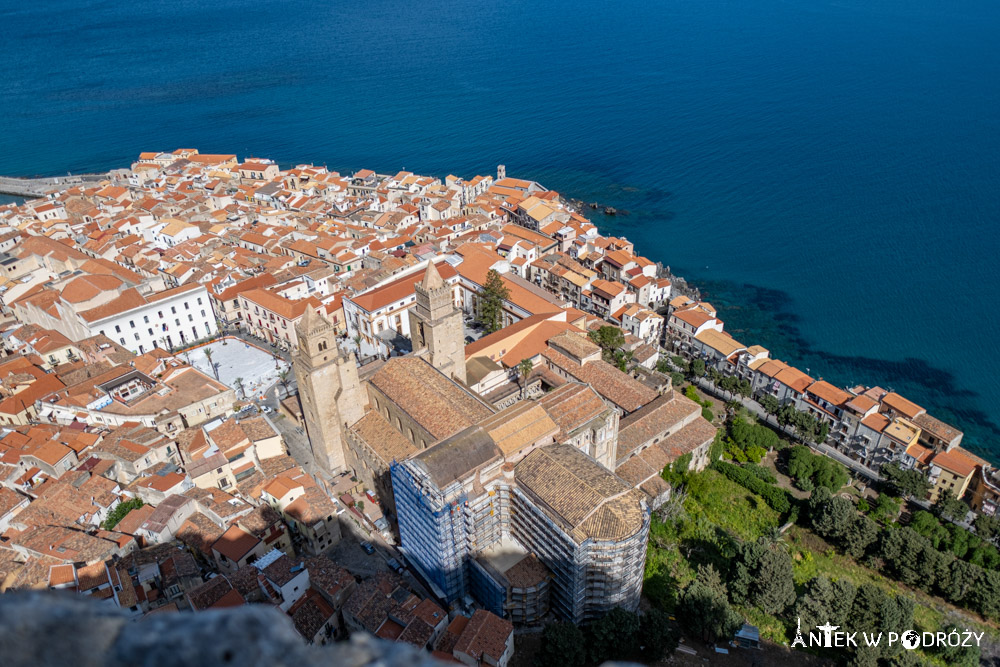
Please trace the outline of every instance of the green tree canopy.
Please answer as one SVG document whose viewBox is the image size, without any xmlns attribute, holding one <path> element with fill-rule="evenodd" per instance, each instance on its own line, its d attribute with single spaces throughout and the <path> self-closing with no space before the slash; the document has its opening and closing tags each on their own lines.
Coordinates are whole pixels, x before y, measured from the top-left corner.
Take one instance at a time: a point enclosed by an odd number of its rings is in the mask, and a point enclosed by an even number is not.
<svg viewBox="0 0 1000 667">
<path fill-rule="evenodd" d="M 795 615 L 802 619 L 803 626 L 811 627 L 828 623 L 846 628 L 856 593 L 856 588 L 850 580 L 839 580 L 835 582 L 824 576 L 819 576 L 808 582 L 802 595 L 797 601 L 795 609 Z"/>
<path fill-rule="evenodd" d="M 774 396 L 769 394 L 765 394 L 761 396 L 759 403 L 761 406 L 767 413 L 772 415 L 777 414 L 781 407 L 779 400 Z"/>
<path fill-rule="evenodd" d="M 895 463 L 883 465 L 880 470 L 881 475 L 885 478 L 886 482 L 894 491 L 898 495 L 904 497 L 913 496 L 919 499 L 924 499 L 929 491 L 931 486 L 925 475 L 916 469 L 903 470 Z"/>
<path fill-rule="evenodd" d="M 639 643 L 643 660 L 648 663 L 657 663 L 666 655 L 672 654 L 679 644 L 679 635 L 669 619 L 669 615 L 665 612 L 654 608 L 644 613 L 640 619 Z"/>
<path fill-rule="evenodd" d="M 596 621 L 589 627 L 591 660 L 597 664 L 610 660 L 627 660 L 636 656 L 638 652 L 640 623 L 638 616 L 633 612 L 616 607 Z"/>
<path fill-rule="evenodd" d="M 477 319 L 483 326 L 488 333 L 492 333 L 502 328 L 503 324 L 503 304 L 509 297 L 509 290 L 503 282 L 501 274 L 494 269 L 489 269 L 484 286 L 477 294 Z"/>
<path fill-rule="evenodd" d="M 789 475 L 795 478 L 798 483 L 808 480 L 816 487 L 824 487 L 836 492 L 850 480 L 843 465 L 823 455 L 815 454 L 806 446 L 800 445 L 792 448 L 788 461 L 788 467 Z"/>
<path fill-rule="evenodd" d="M 586 645 L 583 633 L 574 623 L 555 622 L 548 625 L 543 629 L 541 647 L 536 657 L 536 666 L 541 667 L 564 667 L 568 665 L 580 665 L 586 662 Z"/>
<path fill-rule="evenodd" d="M 952 489 L 946 489 L 939 494 L 938 499 L 932 508 L 933 512 L 938 516 L 949 520 L 960 521 L 964 520 L 970 509 L 968 505 L 960 499 L 956 498 Z"/>
<path fill-rule="evenodd" d="M 699 567 L 697 577 L 685 590 L 680 601 L 680 618 L 689 632 L 707 642 L 731 638 L 742 623 L 742 618 L 729 604 L 726 589 L 717 571 L 710 565 Z"/>
<path fill-rule="evenodd" d="M 130 512 L 143 506 L 145 502 L 140 498 L 134 498 L 127 501 L 121 502 L 113 509 L 109 513 L 103 524 L 104 530 L 111 530 Z"/>
<path fill-rule="evenodd" d="M 608 325 L 603 325 L 597 329 L 588 333 L 589 338 L 602 349 L 602 355 L 604 359 L 610 363 L 614 361 L 614 353 L 624 346 L 625 342 L 625 337 L 623 331 L 619 327 Z"/>
</svg>

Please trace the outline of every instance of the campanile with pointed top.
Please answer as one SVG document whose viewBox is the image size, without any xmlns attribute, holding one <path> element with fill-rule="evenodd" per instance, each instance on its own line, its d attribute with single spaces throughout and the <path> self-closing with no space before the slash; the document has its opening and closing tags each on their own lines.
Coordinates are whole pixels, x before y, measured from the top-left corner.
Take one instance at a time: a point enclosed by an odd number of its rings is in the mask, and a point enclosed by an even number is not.
<svg viewBox="0 0 1000 667">
<path fill-rule="evenodd" d="M 295 327 L 298 348 L 293 358 L 293 363 L 305 425 L 314 459 L 326 472 L 333 473 L 347 470 L 345 450 L 346 428 L 359 420 L 363 415 L 364 405 L 356 363 L 352 354 L 344 354 L 337 345 L 335 329 L 326 318 L 309 308 Z"/>
<path fill-rule="evenodd" d="M 409 311 L 411 340 L 414 352 L 426 349 L 429 363 L 447 376 L 466 383 L 466 373 L 464 337 L 462 313 L 454 304 L 453 287 L 444 281 L 433 262 L 429 262 L 422 282 L 415 285 L 416 304 Z"/>
</svg>

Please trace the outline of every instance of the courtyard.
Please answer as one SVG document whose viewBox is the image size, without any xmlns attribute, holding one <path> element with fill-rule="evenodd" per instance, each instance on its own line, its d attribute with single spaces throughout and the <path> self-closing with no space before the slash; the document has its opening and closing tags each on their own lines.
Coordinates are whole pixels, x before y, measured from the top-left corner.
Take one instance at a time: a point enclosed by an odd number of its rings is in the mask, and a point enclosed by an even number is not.
<svg viewBox="0 0 1000 667">
<path fill-rule="evenodd" d="M 244 389 L 246 398 L 260 397 L 279 380 L 279 373 L 290 368 L 288 363 L 265 350 L 237 338 L 227 337 L 181 354 L 182 358 L 190 364 L 208 375 L 213 376 L 212 364 L 215 365 L 219 381 L 235 389 L 239 378 Z M 212 358 L 210 363 L 206 350 L 210 352 Z"/>
</svg>

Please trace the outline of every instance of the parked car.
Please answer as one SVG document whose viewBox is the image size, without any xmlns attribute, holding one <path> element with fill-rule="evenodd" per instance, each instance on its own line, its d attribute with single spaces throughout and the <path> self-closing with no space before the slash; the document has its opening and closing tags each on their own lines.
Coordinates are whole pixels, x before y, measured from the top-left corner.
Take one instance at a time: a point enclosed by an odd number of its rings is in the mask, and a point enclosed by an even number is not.
<svg viewBox="0 0 1000 667">
<path fill-rule="evenodd" d="M 366 541 L 361 543 L 361 547 L 367 554 L 371 555 L 375 553 L 375 549 L 371 543 Z"/>
<path fill-rule="evenodd" d="M 390 567 L 398 573 L 403 573 L 405 569 L 396 559 L 392 558 L 387 561 L 387 562 Z"/>
</svg>

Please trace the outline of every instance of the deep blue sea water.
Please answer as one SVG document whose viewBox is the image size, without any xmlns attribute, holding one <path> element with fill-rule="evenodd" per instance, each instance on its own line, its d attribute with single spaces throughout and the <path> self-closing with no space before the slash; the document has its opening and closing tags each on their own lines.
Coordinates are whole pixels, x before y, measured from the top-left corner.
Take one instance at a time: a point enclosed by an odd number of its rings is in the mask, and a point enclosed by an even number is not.
<svg viewBox="0 0 1000 667">
<path fill-rule="evenodd" d="M 406 169 L 435 175 L 489 173 L 503 162 L 511 175 L 535 179 L 570 196 L 629 210 L 628 217 L 594 218 L 606 232 L 626 234 L 647 255 L 700 283 L 735 335 L 834 383 L 860 382 L 893 387 L 966 431 L 969 447 L 1000 461 L 1000 358 L 995 343 L 1000 316 L 999 241 L 994 228 L 1000 218 L 1000 4 L 993 0 L 718 0 L 491 2 L 476 0 L 325 2 L 214 0 L 0 3 L 0 92 L 0 174 L 52 174 L 126 166 L 140 151 L 181 148 L 272 157 L 286 164 L 314 162 L 345 171 Z"/>
</svg>

